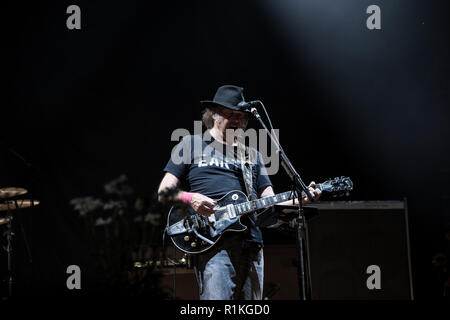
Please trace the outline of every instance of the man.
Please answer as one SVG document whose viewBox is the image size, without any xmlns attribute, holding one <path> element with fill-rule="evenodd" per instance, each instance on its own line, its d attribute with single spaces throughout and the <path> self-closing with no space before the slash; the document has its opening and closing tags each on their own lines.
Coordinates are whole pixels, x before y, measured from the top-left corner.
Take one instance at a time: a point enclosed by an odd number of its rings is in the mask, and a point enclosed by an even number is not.
<svg viewBox="0 0 450 320">
<path fill-rule="evenodd" d="M 199 214 L 209 216 L 214 213 L 215 199 L 219 199 L 231 190 L 240 190 L 255 197 L 265 197 L 274 195 L 273 187 L 258 152 L 256 159 L 250 160 L 254 165 L 251 170 L 251 179 L 246 181 L 251 186 L 246 186 L 244 174 L 245 169 L 242 165 L 245 161 L 246 147 L 239 143 L 235 129 L 245 129 L 248 121 L 248 113 L 240 107 L 239 103 L 244 102 L 243 89 L 236 86 L 226 85 L 218 88 L 213 101 L 200 101 L 205 108 L 202 119 L 212 140 L 206 141 L 198 136 L 186 136 L 177 146 L 164 170 L 166 172 L 159 187 L 158 194 L 165 190 L 178 187 L 183 184 L 190 192 L 180 191 L 173 198 L 188 204 Z M 241 217 L 241 222 L 248 227 L 246 232 L 224 232 L 218 243 L 209 250 L 193 257 L 193 262 L 202 300 L 263 299 L 263 268 L 264 264 L 261 231 L 257 225 L 255 213 Z M 320 190 L 314 188 L 315 184 L 311 181 L 310 190 L 317 200 L 320 196 Z M 174 155 L 180 156 L 186 161 L 175 161 Z M 308 198 L 304 197 L 301 202 L 306 203 Z M 293 204 L 291 200 L 281 204 Z"/>
</svg>

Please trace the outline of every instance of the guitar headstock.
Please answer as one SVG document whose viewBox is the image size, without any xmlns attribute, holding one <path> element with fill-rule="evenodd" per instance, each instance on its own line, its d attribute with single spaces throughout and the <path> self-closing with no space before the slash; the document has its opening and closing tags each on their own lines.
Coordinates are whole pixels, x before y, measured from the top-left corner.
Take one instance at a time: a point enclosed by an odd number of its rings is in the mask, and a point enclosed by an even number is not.
<svg viewBox="0 0 450 320">
<path fill-rule="evenodd" d="M 332 195 L 336 197 L 339 196 L 348 196 L 353 189 L 353 183 L 350 178 L 342 176 L 343 177 L 335 177 L 334 179 L 330 179 L 321 184 L 321 188 L 323 192 L 324 191 L 334 194 Z"/>
</svg>

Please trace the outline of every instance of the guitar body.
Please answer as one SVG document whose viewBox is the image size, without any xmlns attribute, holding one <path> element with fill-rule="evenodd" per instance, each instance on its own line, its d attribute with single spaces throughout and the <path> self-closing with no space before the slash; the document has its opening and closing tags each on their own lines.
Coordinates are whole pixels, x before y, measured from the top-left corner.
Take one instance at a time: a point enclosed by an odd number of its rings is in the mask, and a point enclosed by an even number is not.
<svg viewBox="0 0 450 320">
<path fill-rule="evenodd" d="M 235 232 L 240 232 L 244 231 L 248 228 L 240 222 L 240 216 L 229 219 L 222 216 L 220 211 L 215 213 L 215 223 L 210 221 L 207 217 L 197 214 L 191 207 L 187 207 L 184 205 L 175 205 L 170 209 L 167 220 L 167 226 L 171 226 L 176 223 L 184 219 L 189 215 L 194 217 L 205 224 L 205 226 L 197 229 L 197 232 L 213 242 L 213 244 L 208 243 L 198 237 L 193 232 L 180 234 L 171 236 L 172 241 L 177 248 L 186 253 L 195 254 L 204 252 L 214 246 L 221 237 L 223 233 L 228 231 Z M 235 205 L 249 201 L 247 197 L 243 192 L 235 190 L 237 191 L 231 191 L 217 201 L 217 207 L 225 207 L 228 205 Z"/>
</svg>

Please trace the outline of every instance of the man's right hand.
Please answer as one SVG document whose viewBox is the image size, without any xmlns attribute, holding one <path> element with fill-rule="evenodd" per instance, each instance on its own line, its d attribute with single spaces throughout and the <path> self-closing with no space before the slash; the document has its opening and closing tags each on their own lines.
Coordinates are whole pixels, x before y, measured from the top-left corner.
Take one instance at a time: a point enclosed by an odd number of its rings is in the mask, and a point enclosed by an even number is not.
<svg viewBox="0 0 450 320">
<path fill-rule="evenodd" d="M 212 208 L 216 205 L 216 201 L 210 198 L 199 193 L 193 193 L 190 203 L 191 207 L 198 213 L 205 216 L 209 216 L 215 212 L 216 211 Z"/>
</svg>

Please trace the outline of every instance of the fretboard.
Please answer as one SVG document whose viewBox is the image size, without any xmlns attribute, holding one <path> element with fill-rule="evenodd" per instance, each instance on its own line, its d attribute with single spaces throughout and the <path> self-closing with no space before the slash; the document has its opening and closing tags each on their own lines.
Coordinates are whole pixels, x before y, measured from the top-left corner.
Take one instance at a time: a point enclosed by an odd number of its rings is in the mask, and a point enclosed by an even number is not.
<svg viewBox="0 0 450 320">
<path fill-rule="evenodd" d="M 241 203 L 234 206 L 237 214 L 239 215 L 243 215 L 260 209 L 267 208 L 281 202 L 291 200 L 295 197 L 293 191 L 289 191 L 282 193 L 250 201 Z M 317 184 L 316 187 L 322 190 L 322 184 Z M 302 192 L 302 196 L 305 194 Z"/>
<path fill-rule="evenodd" d="M 246 202 L 241 203 L 234 206 L 237 214 L 241 215 L 249 213 L 254 211 L 272 206 L 276 204 L 284 201 L 291 200 L 294 198 L 292 190 L 287 192 L 282 193 L 272 196 L 270 196 Z"/>
</svg>

